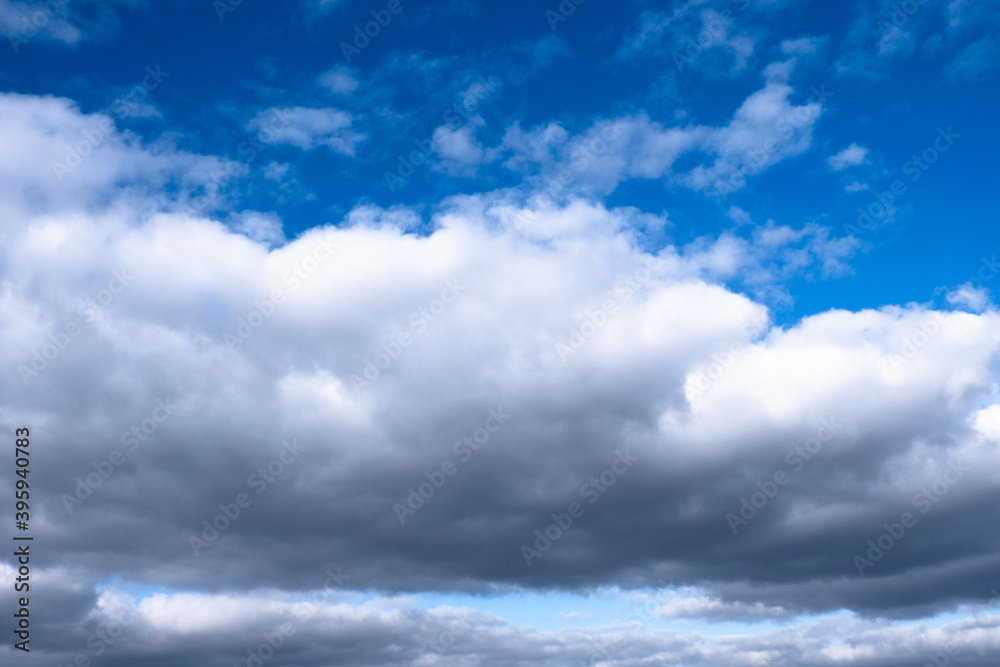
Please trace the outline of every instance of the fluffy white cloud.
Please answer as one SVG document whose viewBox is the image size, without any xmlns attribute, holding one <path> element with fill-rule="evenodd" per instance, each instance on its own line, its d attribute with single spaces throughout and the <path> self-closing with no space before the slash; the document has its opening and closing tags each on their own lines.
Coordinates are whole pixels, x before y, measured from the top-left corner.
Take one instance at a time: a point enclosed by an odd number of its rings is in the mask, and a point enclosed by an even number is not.
<svg viewBox="0 0 1000 667">
<path fill-rule="evenodd" d="M 666 127 L 642 114 L 598 121 L 592 127 L 576 136 L 571 136 L 558 124 L 550 124 L 526 132 L 518 126 L 510 127 L 499 153 L 506 157 L 505 166 L 526 171 L 537 165 L 548 191 L 555 196 L 577 191 L 610 193 L 624 180 L 635 178 L 651 179 L 669 177 L 684 186 L 722 196 L 744 186 L 747 178 L 785 159 L 802 153 L 810 147 L 813 128 L 822 111 L 821 101 L 811 96 L 804 104 L 791 103 L 793 88 L 787 83 L 794 61 L 770 64 L 765 71 L 766 85 L 745 99 L 726 125 L 715 127 L 700 125 Z M 685 154 L 703 155 L 702 163 L 675 172 L 674 164 Z"/>
<path fill-rule="evenodd" d="M 828 157 L 827 161 L 833 171 L 840 171 L 848 167 L 863 164 L 865 161 L 868 153 L 868 149 L 855 143 L 853 143 L 834 155 Z"/>
<path fill-rule="evenodd" d="M 456 129 L 446 125 L 436 128 L 433 134 L 432 143 L 433 148 L 441 160 L 440 168 L 454 174 L 471 175 L 484 158 L 485 151 L 475 136 L 476 126 L 483 124 L 475 118 L 474 121 Z"/>
<path fill-rule="evenodd" d="M 4 196 L 0 204 L 7 225 L 20 228 L 14 221 L 43 213 L 103 206 L 110 201 L 126 201 L 128 192 L 137 197 L 137 208 L 163 202 L 167 199 L 184 200 L 207 188 L 214 188 L 246 172 L 243 165 L 214 157 L 192 154 L 175 148 L 169 139 L 163 139 L 148 147 L 133 133 L 118 130 L 111 116 L 100 114 L 82 114 L 72 101 L 62 98 L 0 93 L 0 136 L 4 137 L 5 150 L 0 153 L 0 178 L 4 185 Z"/>
</svg>

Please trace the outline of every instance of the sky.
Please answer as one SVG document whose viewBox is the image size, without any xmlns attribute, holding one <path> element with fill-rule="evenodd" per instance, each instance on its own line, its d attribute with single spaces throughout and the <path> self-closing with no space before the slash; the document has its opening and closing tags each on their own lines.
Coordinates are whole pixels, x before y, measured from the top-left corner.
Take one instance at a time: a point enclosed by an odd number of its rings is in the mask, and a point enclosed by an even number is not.
<svg viewBox="0 0 1000 667">
<path fill-rule="evenodd" d="M 28 467 L 12 452 L 0 466 L 0 517 L 10 546 L 0 560 L 2 665 L 204 667 L 445 666 L 994 666 L 1000 653 L 1000 329 L 996 175 L 1000 4 L 994 0 L 815 2 L 805 0 L 547 1 L 528 3 L 415 0 L 0 1 L 0 421 L 12 450 L 28 429 Z M 21 540 L 30 535 L 30 588 L 19 589 Z M 25 527 L 14 493 L 28 491 Z"/>
</svg>

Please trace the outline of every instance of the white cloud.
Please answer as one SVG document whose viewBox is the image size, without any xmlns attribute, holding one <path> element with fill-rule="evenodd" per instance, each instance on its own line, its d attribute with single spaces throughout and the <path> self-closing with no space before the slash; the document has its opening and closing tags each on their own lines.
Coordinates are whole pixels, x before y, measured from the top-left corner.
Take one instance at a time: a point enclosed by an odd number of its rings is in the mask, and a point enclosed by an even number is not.
<svg viewBox="0 0 1000 667">
<path fill-rule="evenodd" d="M 781 606 L 769 606 L 759 602 L 751 604 L 743 602 L 727 602 L 709 595 L 700 594 L 697 589 L 682 589 L 678 590 L 678 596 L 656 609 L 655 616 L 665 618 L 695 618 L 719 621 L 762 621 L 779 619 L 783 620 L 796 615 Z"/>
<path fill-rule="evenodd" d="M 82 31 L 66 20 L 58 3 L 27 3 L 14 0 L 0 0 L 0 32 L 7 36 L 16 52 L 35 39 L 58 41 L 68 44 L 76 44 L 83 36 Z"/>
<path fill-rule="evenodd" d="M 750 214 L 744 210 L 734 205 L 729 208 L 726 215 L 734 222 L 739 225 L 748 224 L 752 221 Z"/>
<path fill-rule="evenodd" d="M 669 177 L 688 188 L 723 195 L 743 187 L 747 178 L 785 159 L 806 151 L 811 144 L 812 130 L 822 110 L 821 102 L 811 99 L 797 106 L 789 101 L 794 91 L 786 82 L 794 63 L 788 61 L 767 66 L 765 86 L 748 97 L 734 113 L 728 124 L 717 127 L 698 125 L 667 127 L 643 115 L 598 120 L 587 130 L 572 137 L 559 125 L 552 123 L 526 132 L 516 125 L 509 129 L 497 154 L 505 157 L 504 166 L 523 171 L 539 170 L 546 190 L 556 196 L 574 192 L 610 193 L 624 180 L 635 178 L 651 179 Z M 674 172 L 674 163 L 684 154 L 702 154 L 703 162 L 682 172 Z"/>
<path fill-rule="evenodd" d="M 850 166 L 856 166 L 865 162 L 868 154 L 868 149 L 853 142 L 851 145 L 845 148 L 836 154 L 828 157 L 827 161 L 833 171 L 840 171 Z"/>
<path fill-rule="evenodd" d="M 453 174 L 471 175 L 484 158 L 484 150 L 481 144 L 475 139 L 475 127 L 480 123 L 472 122 L 457 129 L 447 125 L 437 127 L 433 134 L 432 146 L 441 159 L 440 168 Z"/>
<path fill-rule="evenodd" d="M 754 51 L 755 39 L 740 29 L 739 23 L 734 17 L 732 11 L 719 12 L 696 0 L 688 0 L 669 13 L 648 11 L 641 14 L 623 40 L 617 55 L 621 60 L 631 60 L 643 55 L 654 55 L 666 59 L 681 72 L 690 67 L 703 69 L 709 72 L 738 73 L 745 68 Z M 716 51 L 726 55 L 720 57 L 715 55 Z"/>
<path fill-rule="evenodd" d="M 974 312 L 982 312 L 992 304 L 992 300 L 988 289 L 981 287 L 977 288 L 970 283 L 967 283 L 950 292 L 946 296 L 947 301 L 954 306 L 962 307 Z"/>
<path fill-rule="evenodd" d="M 367 138 L 365 134 L 355 131 L 352 126 L 353 117 L 346 111 L 328 108 L 283 107 L 269 109 L 259 112 L 247 125 L 247 129 L 257 132 L 261 142 L 268 144 L 290 144 L 307 151 L 324 145 L 335 152 L 351 156 L 355 154 L 356 146 Z"/>
<path fill-rule="evenodd" d="M 793 105 L 789 100 L 793 92 L 787 81 L 794 63 L 774 63 L 765 68 L 766 84 L 764 88 L 754 93 L 743 102 L 728 125 L 710 131 L 701 144 L 709 155 L 714 155 L 714 162 L 693 168 L 680 181 L 699 191 L 709 189 L 722 194 L 743 187 L 748 176 L 756 174 L 785 159 L 802 153 L 810 147 L 813 128 L 822 111 L 821 102 L 811 99 L 800 105 Z"/>
<path fill-rule="evenodd" d="M 264 214 L 253 211 L 244 211 L 238 214 L 234 214 L 229 221 L 230 228 L 244 234 L 255 241 L 265 244 L 274 245 L 286 242 L 281 220 L 275 214 Z"/>
<path fill-rule="evenodd" d="M 1000 441 L 1000 405 L 993 405 L 978 412 L 973 415 L 973 424 L 974 428 L 988 438 L 996 441 Z"/>
<path fill-rule="evenodd" d="M 355 91 L 359 84 L 355 68 L 342 64 L 338 64 L 320 75 L 317 81 L 323 87 L 333 94 L 342 95 L 349 95 Z"/>
<path fill-rule="evenodd" d="M 74 103 L 67 99 L 0 93 L 0 136 L 4 137 L 5 150 L 0 153 L 0 177 L 5 187 L 5 196 L 0 203 L 0 209 L 10 220 L 25 215 L 96 205 L 113 197 L 124 197 L 123 188 L 141 196 L 140 201 L 167 200 L 166 186 L 172 185 L 178 190 L 173 199 L 186 200 L 203 187 L 213 189 L 244 173 L 245 166 L 214 157 L 193 154 L 176 149 L 169 139 L 162 139 L 147 147 L 135 134 L 118 130 L 110 116 L 102 114 L 82 114 Z"/>
</svg>

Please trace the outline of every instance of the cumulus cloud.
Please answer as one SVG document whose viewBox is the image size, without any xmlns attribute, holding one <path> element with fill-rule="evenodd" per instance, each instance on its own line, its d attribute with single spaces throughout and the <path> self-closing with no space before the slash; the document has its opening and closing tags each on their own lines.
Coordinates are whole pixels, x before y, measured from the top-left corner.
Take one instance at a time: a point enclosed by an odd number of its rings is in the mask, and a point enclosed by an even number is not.
<svg viewBox="0 0 1000 667">
<path fill-rule="evenodd" d="M 0 175 L 5 185 L 5 196 L 0 206 L 8 219 L 48 212 L 66 211 L 106 204 L 111 198 L 126 199 L 128 192 L 140 197 L 138 205 L 194 197 L 206 187 L 214 188 L 245 172 L 245 167 L 216 157 L 198 155 L 177 149 L 169 138 L 164 138 L 147 147 L 134 133 L 118 131 L 112 118 L 105 114 L 82 114 L 74 102 L 67 99 L 3 93 L 0 97 L 0 134 L 5 137 L 5 149 L 0 155 Z"/>
<path fill-rule="evenodd" d="M 873 628 L 861 616 L 917 616 L 984 602 L 985 585 L 1000 576 L 993 508 L 998 500 L 995 367 L 1000 358 L 1000 316 L 990 303 L 980 312 L 939 313 L 917 305 L 823 312 L 780 326 L 754 289 L 842 273 L 856 246 L 819 226 L 766 225 L 651 250 L 639 244 L 637 230 L 656 222 L 641 212 L 574 198 L 558 201 L 506 191 L 449 198 L 433 208 L 425 225 L 417 209 L 365 206 L 286 241 L 277 218 L 248 210 L 221 222 L 192 211 L 183 198 L 163 196 L 164 182 L 193 185 L 224 163 L 108 129 L 77 184 L 59 185 L 50 164 L 102 117 L 82 114 L 67 100 L 5 95 L 0 130 L 13 141 L 1 159 L 0 200 L 19 216 L 4 218 L 0 248 L 0 369 L 7 388 L 0 415 L 8 430 L 28 424 L 46 444 L 36 450 L 33 509 L 39 543 L 58 545 L 37 563 L 51 587 L 39 599 L 51 660 L 69 662 L 117 609 L 131 618 L 107 665 L 157 659 L 227 665 L 255 650 L 286 621 L 296 629 L 280 650 L 290 664 L 387 664 L 407 660 L 567 665 L 591 658 L 594 636 L 621 666 L 661 660 L 714 666 L 784 654 L 795 664 L 900 664 L 947 641 L 958 642 L 970 664 L 986 665 L 997 649 L 995 616 L 929 628 L 905 620 Z M 451 608 L 417 609 L 390 594 L 409 591 L 489 593 L 555 589 L 583 593 L 603 584 L 646 589 L 669 577 L 690 589 L 687 602 L 662 604 L 664 617 L 753 619 L 850 610 L 848 618 L 816 618 L 788 643 L 768 634 L 730 637 L 625 625 L 598 630 L 534 630 L 482 612 Z M 698 139 L 721 176 L 792 107 L 784 77 L 772 70 L 766 87 L 749 98 L 726 127 L 677 131 L 655 128 L 661 147 Z M 288 127 L 275 130 L 271 140 L 312 148 L 348 131 L 349 123 L 296 107 Z M 916 525 L 862 577 L 852 559 L 906 510 L 919 515 Z M 585 512 L 546 548 L 537 536 L 575 501 Z M 610 167 L 618 173 L 662 174 L 663 160 L 652 152 Z M 312 602 L 334 557 L 349 575 L 333 598 Z M 912 498 L 935 489 L 957 462 L 962 475 L 922 513 Z M 543 155 L 561 134 L 555 125 L 547 134 L 515 137 Z M 619 478 L 604 475 L 620 449 L 641 462 Z M 754 495 L 781 470 L 788 480 L 761 505 Z M 786 157 L 809 146 L 801 131 L 773 153 Z M 752 498 L 756 512 L 734 531 L 728 518 Z M 119 578 L 133 586 L 166 588 L 136 596 L 106 586 Z M 609 146 L 638 145 L 638 135 L 625 132 Z M 820 626 L 839 640 L 822 645 L 811 630 Z M 541 558 L 525 563 L 525 544 L 545 549 Z M 833 434 L 813 451 L 821 427 Z M 445 631 L 455 640 L 438 652 Z"/>
<path fill-rule="evenodd" d="M 989 290 L 983 287 L 977 287 L 970 283 L 966 283 L 951 291 L 946 296 L 947 301 L 953 305 L 968 309 L 974 312 L 983 312 L 992 302 Z"/>
<path fill-rule="evenodd" d="M 868 149 L 853 143 L 839 152 L 827 158 L 827 162 L 833 171 L 840 171 L 849 167 L 863 164 L 867 159 Z"/>
<path fill-rule="evenodd" d="M 446 125 L 438 127 L 433 133 L 432 142 L 433 149 L 438 155 L 441 161 L 440 168 L 453 174 L 471 175 L 484 158 L 485 151 L 474 135 L 476 128 L 482 121 L 470 123 L 456 129 Z"/>
<path fill-rule="evenodd" d="M 793 61 L 772 64 L 765 69 L 766 85 L 744 100 L 727 124 L 716 127 L 701 125 L 667 127 L 643 114 L 598 120 L 588 129 L 573 137 L 560 125 L 552 123 L 526 131 L 515 125 L 505 135 L 500 152 L 508 168 L 530 171 L 534 168 L 545 182 L 546 190 L 555 196 L 568 192 L 610 193 L 622 182 L 629 179 L 654 179 L 668 177 L 680 185 L 722 197 L 745 186 L 747 179 L 788 158 L 802 153 L 810 147 L 813 128 L 822 111 L 822 102 L 814 93 L 801 105 L 790 101 L 794 91 L 787 81 L 794 65 Z M 700 163 L 680 169 L 674 169 L 675 163 L 685 154 L 700 158 Z"/>
</svg>

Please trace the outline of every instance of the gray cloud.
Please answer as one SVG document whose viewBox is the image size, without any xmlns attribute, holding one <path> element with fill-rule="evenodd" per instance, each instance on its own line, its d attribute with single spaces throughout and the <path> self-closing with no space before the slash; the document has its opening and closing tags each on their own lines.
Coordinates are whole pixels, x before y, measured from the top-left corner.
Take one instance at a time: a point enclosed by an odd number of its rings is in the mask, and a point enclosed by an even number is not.
<svg viewBox="0 0 1000 667">
<path fill-rule="evenodd" d="M 92 187 L 110 193 L 125 150 L 143 156 L 150 195 L 140 187 L 110 202 L 67 196 L 44 170 L 63 138 L 28 132 L 16 153 L 35 190 L 26 193 L 23 179 L 4 183 L 2 200 L 22 221 L 3 224 L 0 337 L 4 398 L 0 418 L 8 429 L 29 425 L 36 441 L 32 474 L 39 581 L 37 620 L 47 659 L 69 661 L 109 619 L 104 609 L 123 594 L 109 580 L 168 590 L 145 596 L 103 664 L 234 664 L 320 589 L 330 560 L 346 563 L 351 578 L 277 652 L 272 664 L 409 664 L 457 620 L 469 624 L 439 664 L 578 664 L 591 658 L 592 638 L 617 647 L 611 664 L 729 664 L 787 655 L 792 664 L 910 664 L 952 640 L 962 645 L 961 664 L 986 665 L 995 653 L 995 618 L 956 622 L 932 631 L 902 619 L 871 629 L 862 617 L 915 618 L 983 602 L 1000 577 L 993 509 L 999 494 L 995 369 L 1000 348 L 997 310 L 952 313 L 930 333 L 934 312 L 915 306 L 820 313 L 790 326 L 759 326 L 768 308 L 724 284 L 774 260 L 782 280 L 839 257 L 822 233 L 764 228 L 746 245 L 723 238 L 650 254 L 636 243 L 636 212 L 577 201 L 533 210 L 513 193 L 454 198 L 436 209 L 430 233 L 412 233 L 412 211 L 366 208 L 275 248 L 214 221 L 186 214 L 155 190 L 181 164 L 209 164 L 213 159 L 167 151 L 152 155 L 116 134 L 92 158 Z M 539 631 L 476 611 L 412 608 L 387 593 L 589 591 L 600 585 L 645 589 L 668 579 L 698 589 L 663 615 L 748 619 L 806 617 L 806 629 L 788 646 L 770 634 L 724 637 L 642 628 Z M 529 568 L 520 545 L 573 502 L 624 446 L 639 459 Z M 907 510 L 919 519 L 862 577 L 851 559 Z M 447 461 L 458 469 L 402 525 L 394 508 Z M 471 457 L 459 446 L 498 408 L 512 417 Z M 236 503 L 241 513 L 197 556 L 189 539 Z M 6 97 L 4 104 L 33 106 L 81 125 L 87 120 L 61 101 Z M 757 512 L 734 536 L 725 515 L 740 511 L 744 497 Z M 941 495 L 934 486 L 956 459 L 967 470 Z M 800 264 L 784 254 L 805 236 L 817 244 Z M 295 462 L 268 469 L 292 439 L 303 448 Z M 840 425 L 815 453 L 810 441 L 831 418 Z M 354 380 L 371 360 L 380 374 L 360 390 Z M 939 498 L 924 512 L 914 497 L 929 488 Z M 912 355 L 902 349 L 920 330 L 926 338 Z M 465 286 L 449 304 L 444 296 L 455 279 Z M 694 385 L 703 371 L 713 378 L 708 389 Z M 60 204 L 30 212 L 32 199 Z M 578 339 L 568 357 L 556 345 Z M 789 481 L 768 491 L 780 470 Z M 847 618 L 809 616 L 842 610 Z M 101 307 L 88 319 L 88 298 Z M 77 497 L 81 479 L 92 494 Z M 13 492 L 5 475 L 0 494 Z"/>
</svg>

